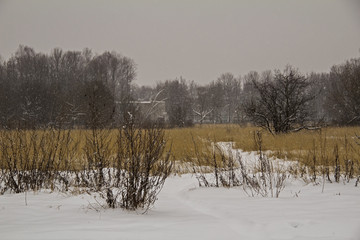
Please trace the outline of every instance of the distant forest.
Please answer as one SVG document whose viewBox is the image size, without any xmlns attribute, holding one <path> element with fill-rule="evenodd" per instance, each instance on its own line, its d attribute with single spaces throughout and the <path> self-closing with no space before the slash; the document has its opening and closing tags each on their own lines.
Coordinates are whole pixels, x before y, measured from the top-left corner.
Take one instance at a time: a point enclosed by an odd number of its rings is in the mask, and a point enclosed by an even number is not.
<svg viewBox="0 0 360 240">
<path fill-rule="evenodd" d="M 139 104 L 146 101 L 154 106 L 160 102 L 165 104 L 166 118 L 157 123 L 169 127 L 182 127 L 205 123 L 228 123 L 245 124 L 250 123 L 261 126 L 274 133 L 288 132 L 321 125 L 360 125 L 360 58 L 352 59 L 340 64 L 332 66 L 330 72 L 322 73 L 302 73 L 294 67 L 289 65 L 280 70 L 268 70 L 260 73 L 253 71 L 241 76 L 235 76 L 231 73 L 223 73 L 216 79 L 204 85 L 197 84 L 195 80 L 189 81 L 181 77 L 160 81 L 154 86 L 139 86 L 135 84 L 136 74 L 136 64 L 132 59 L 115 52 L 105 52 L 99 55 L 86 48 L 82 51 L 64 51 L 58 48 L 53 49 L 49 54 L 35 52 L 33 48 L 20 45 L 14 56 L 0 62 L 0 127 L 4 129 L 21 128 L 30 129 L 51 127 L 76 128 L 90 128 L 94 127 L 109 128 L 119 125 L 126 116 L 135 116 L 144 123 L 155 120 L 147 119 L 139 109 Z"/>
</svg>

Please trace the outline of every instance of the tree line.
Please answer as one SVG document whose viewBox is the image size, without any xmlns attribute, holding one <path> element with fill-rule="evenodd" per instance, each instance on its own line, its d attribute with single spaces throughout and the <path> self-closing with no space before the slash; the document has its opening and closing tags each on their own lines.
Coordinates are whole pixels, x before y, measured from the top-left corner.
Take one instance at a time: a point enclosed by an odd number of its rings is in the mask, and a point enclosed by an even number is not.
<svg viewBox="0 0 360 240">
<path fill-rule="evenodd" d="M 130 114 L 138 114 L 135 102 L 148 101 L 164 101 L 168 118 L 165 124 L 170 127 L 179 127 L 190 126 L 195 123 L 251 123 L 262 126 L 275 134 L 315 127 L 322 124 L 355 125 L 360 124 L 360 58 L 349 60 L 341 64 L 332 66 L 329 72 L 304 74 L 289 64 L 283 70 L 265 71 L 261 73 L 253 71 L 243 76 L 235 76 L 231 73 L 221 74 L 218 78 L 205 85 L 179 78 L 159 82 L 154 86 L 138 86 L 134 81 L 136 77 L 136 64 L 132 59 L 115 52 L 105 52 L 101 54 L 95 54 L 87 48 L 82 51 L 64 51 L 58 48 L 53 49 L 50 54 L 38 53 L 30 47 L 20 45 L 14 55 L 0 64 L 0 123 L 2 128 L 36 128 L 54 126 L 61 123 L 62 127 L 73 128 L 86 128 L 111 127 L 120 122 Z"/>
<path fill-rule="evenodd" d="M 82 51 L 64 51 L 58 48 L 54 49 L 50 54 L 36 53 L 31 47 L 20 46 L 14 55 L 0 65 L 0 122 L 2 126 L 31 128 L 36 127 L 44 127 L 61 122 L 69 127 L 80 126 L 90 127 L 94 125 L 108 125 L 113 121 L 115 110 L 115 100 L 122 102 L 129 101 L 131 84 L 136 75 L 136 66 L 133 60 L 114 52 L 105 52 L 100 55 L 94 55 L 89 48 Z"/>
</svg>

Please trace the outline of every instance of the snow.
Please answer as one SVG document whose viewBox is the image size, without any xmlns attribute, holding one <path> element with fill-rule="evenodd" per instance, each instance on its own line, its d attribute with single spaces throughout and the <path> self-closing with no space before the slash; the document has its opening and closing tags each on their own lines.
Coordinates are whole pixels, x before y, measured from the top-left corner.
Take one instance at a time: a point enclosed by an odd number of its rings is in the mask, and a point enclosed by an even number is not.
<svg viewBox="0 0 360 240">
<path fill-rule="evenodd" d="M 86 194 L 74 195 L 59 193 L 42 192 L 22 194 L 7 194 L 0 196 L 0 239 L 178 239 L 324 239 L 328 240 L 337 239 L 342 240 L 351 239 L 356 240 L 360 239 L 360 188 L 354 187 L 354 181 L 347 184 L 341 183 L 326 183 L 324 193 L 322 193 L 322 185 L 306 184 L 300 179 L 288 179 L 286 188 L 278 198 L 248 197 L 241 188 L 199 188 L 196 178 L 189 174 L 179 176 L 172 176 L 168 179 L 153 208 L 145 214 L 124 211 L 120 209 L 104 209 L 99 204 L 100 200 Z"/>
<path fill-rule="evenodd" d="M 324 192 L 320 176 L 317 184 L 311 183 L 300 178 L 290 177 L 286 179 L 286 186 L 278 198 L 249 197 L 241 187 L 233 188 L 200 188 L 195 176 L 190 174 L 169 177 L 159 195 L 154 207 L 145 214 L 141 212 L 131 212 L 118 209 L 110 209 L 102 207 L 103 200 L 93 195 L 83 194 L 68 194 L 56 192 L 51 193 L 46 191 L 17 194 L 5 194 L 0 196 L 0 239 L 8 240 L 17 239 L 127 239 L 190 239 L 205 240 L 216 239 L 287 239 L 298 240 L 302 239 L 351 240 L 360 240 L 360 187 L 355 187 L 355 181 L 336 183 L 325 183 Z M 247 153 L 233 149 L 230 143 L 219 143 L 223 149 L 230 149 L 233 154 L 241 154 L 242 160 L 249 168 L 256 166 L 256 152 Z M 292 166 L 295 162 L 273 159 L 274 163 L 286 167 Z"/>
<path fill-rule="evenodd" d="M 243 163 L 246 167 L 248 169 L 255 169 L 258 165 L 259 164 L 257 160 L 258 160 L 259 156 L 257 151 L 246 152 L 241 150 L 242 149 L 235 149 L 232 142 L 220 142 L 216 143 L 224 153 L 231 154 L 235 158 L 240 156 Z M 277 169 L 281 169 L 285 170 L 290 168 L 291 167 L 297 167 L 298 165 L 298 161 L 291 161 L 280 159 L 279 159 L 272 157 L 271 160 L 273 167 Z M 268 156 L 273 152 L 269 150 L 268 151 L 264 151 L 263 153 Z"/>
</svg>

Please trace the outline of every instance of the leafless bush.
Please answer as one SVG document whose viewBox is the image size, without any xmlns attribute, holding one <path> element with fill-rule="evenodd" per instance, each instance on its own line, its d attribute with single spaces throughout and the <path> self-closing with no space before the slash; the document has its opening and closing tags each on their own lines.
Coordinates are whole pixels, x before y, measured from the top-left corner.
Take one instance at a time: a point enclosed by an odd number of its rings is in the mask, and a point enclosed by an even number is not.
<svg viewBox="0 0 360 240">
<path fill-rule="evenodd" d="M 212 141 L 210 149 L 208 146 L 204 147 L 200 147 L 193 138 L 194 151 L 196 158 L 194 159 L 189 159 L 187 160 L 193 162 L 193 171 L 198 181 L 199 186 L 210 187 L 221 187 L 219 186 L 227 187 L 240 186 L 240 181 L 236 173 L 237 168 L 238 168 L 236 160 L 233 155 L 230 148 L 228 154 L 219 146 Z"/>
<path fill-rule="evenodd" d="M 356 188 L 360 182 L 360 160 L 359 162 L 360 154 L 360 136 L 356 134 L 355 135 L 355 141 L 357 152 L 357 154 L 358 158 L 356 162 L 357 168 L 357 175 L 358 173 L 357 179 L 355 185 Z M 354 164 L 355 166 L 355 163 Z M 354 168 L 355 170 L 355 167 Z"/>
<path fill-rule="evenodd" d="M 92 190 L 100 190 L 106 183 L 105 175 L 109 168 L 113 158 L 112 153 L 110 148 L 111 134 L 111 130 L 107 129 L 93 128 L 86 133 L 86 141 L 84 149 L 84 153 L 86 160 L 86 166 L 84 167 L 84 171 L 80 172 L 81 185 L 85 186 Z M 111 177 L 111 174 L 108 175 Z"/>
<path fill-rule="evenodd" d="M 255 135 L 255 140 L 258 150 L 259 156 L 255 165 L 255 168 L 248 168 L 239 155 L 234 156 L 230 148 L 228 154 L 216 144 L 214 142 L 211 149 L 207 148 L 200 148 L 193 138 L 196 159 L 192 159 L 194 163 L 193 168 L 194 173 L 199 182 L 199 186 L 212 187 L 229 187 L 240 186 L 242 185 L 246 193 L 250 196 L 260 195 L 264 197 L 278 197 L 280 193 L 285 187 L 286 173 L 279 166 L 278 168 L 274 167 L 273 162 L 263 153 L 262 146 L 262 140 L 261 133 L 257 132 Z"/>
<path fill-rule="evenodd" d="M 68 191 L 70 187 L 76 187 L 90 193 L 99 193 L 105 200 L 109 207 L 119 207 L 131 210 L 142 208 L 146 210 L 153 205 L 166 179 L 171 174 L 172 164 L 170 157 L 170 149 L 164 155 L 166 142 L 163 129 L 155 127 L 141 128 L 136 124 L 134 119 L 129 118 L 122 128 L 118 129 L 116 149 L 110 149 L 111 129 L 94 128 L 86 132 L 86 140 L 84 150 L 85 164 L 74 167 L 78 144 L 71 137 L 70 130 L 63 130 L 54 128 L 35 130 L 24 130 L 20 129 L 0 131 L 0 193 L 9 192 L 19 193 L 30 190 L 37 191 L 41 189 L 48 189 L 64 191 Z"/>
<path fill-rule="evenodd" d="M 112 208 L 119 207 L 129 210 L 143 209 L 146 211 L 155 203 L 158 194 L 164 185 L 166 178 L 171 174 L 172 164 L 170 160 L 170 149 L 164 154 L 166 142 L 163 129 L 154 126 L 143 128 L 136 124 L 131 115 L 126 121 L 123 127 L 118 129 L 117 140 L 117 152 L 111 169 L 107 169 L 106 182 L 102 183 L 101 176 L 104 180 L 104 168 L 98 168 L 99 180 L 98 191 L 102 197 L 106 200 L 107 205 Z M 99 149 L 102 153 L 104 149 Z"/>
<path fill-rule="evenodd" d="M 59 171 L 69 169 L 69 163 L 70 155 L 75 151 L 69 151 L 71 139 L 69 130 L 63 130 L 52 128 L 40 130 L 27 130 L 17 129 L 0 131 L 0 165 L 1 171 L 0 182 L 0 192 L 3 193 L 7 191 L 18 193 L 30 190 L 36 191 L 44 188 L 51 189 L 62 188 L 67 189 L 69 186 L 68 178 L 66 177 L 67 171 Z M 76 144 L 71 145 L 75 146 Z"/>
<path fill-rule="evenodd" d="M 335 145 L 334 150 L 334 165 L 335 163 L 334 170 L 334 177 L 336 182 L 339 182 L 340 180 L 340 162 L 338 150 L 338 145 Z"/>
<path fill-rule="evenodd" d="M 342 179 L 344 183 L 349 183 L 351 179 L 356 178 L 356 174 L 360 172 L 360 167 L 358 158 L 360 155 L 359 149 L 356 147 L 360 144 L 357 142 L 358 138 L 356 134 L 353 138 L 354 142 L 349 141 L 349 138 L 345 135 L 343 143 L 337 142 L 333 147 L 333 149 L 329 149 L 326 142 L 326 136 L 322 135 L 320 130 L 319 144 L 315 145 L 315 138 L 313 141 L 313 149 L 308 151 L 308 160 L 305 166 L 305 170 L 302 178 L 307 182 L 309 178 L 314 184 L 319 184 L 317 180 L 320 174 L 322 174 L 323 190 L 325 182 L 333 183 L 333 181 L 338 182 Z M 340 148 L 343 152 L 343 154 L 340 154 Z"/>
<path fill-rule="evenodd" d="M 250 196 L 260 195 L 264 197 L 279 197 L 280 193 L 285 187 L 286 172 L 279 167 L 275 168 L 273 163 L 263 152 L 262 147 L 263 145 L 261 132 L 257 131 L 254 135 L 254 138 L 258 151 L 259 156 L 255 165 L 255 169 L 248 170 L 241 158 L 242 157 L 238 157 L 242 179 L 242 185 L 245 192 Z"/>
<path fill-rule="evenodd" d="M 354 176 L 354 160 L 349 158 L 349 152 L 353 147 L 351 143 L 349 143 L 349 141 L 346 135 L 345 134 L 344 147 L 345 151 L 344 162 L 344 170 L 345 168 L 344 176 L 347 182 L 349 182 Z"/>
</svg>

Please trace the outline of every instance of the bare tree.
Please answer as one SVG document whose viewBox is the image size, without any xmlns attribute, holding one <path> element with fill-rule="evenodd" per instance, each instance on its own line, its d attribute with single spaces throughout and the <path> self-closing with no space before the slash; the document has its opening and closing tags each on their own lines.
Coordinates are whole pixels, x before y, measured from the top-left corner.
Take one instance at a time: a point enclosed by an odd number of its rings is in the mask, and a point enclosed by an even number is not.
<svg viewBox="0 0 360 240">
<path fill-rule="evenodd" d="M 312 85 L 311 89 L 312 93 L 315 97 L 311 103 L 312 107 L 310 109 L 310 117 L 313 121 L 326 123 L 330 121 L 331 117 L 328 110 L 326 106 L 326 102 L 328 101 L 329 95 L 329 73 L 310 73 L 308 77 L 308 78 Z"/>
<path fill-rule="evenodd" d="M 328 110 L 331 114 L 332 118 L 338 123 L 343 124 L 356 124 L 360 123 L 360 80 L 359 82 L 360 74 L 360 58 L 358 59 L 352 59 L 343 64 L 333 66 L 330 73 L 329 97 L 327 98 L 326 105 Z"/>
<path fill-rule="evenodd" d="M 209 92 L 207 87 L 202 86 L 198 86 L 196 89 L 197 91 L 197 95 L 195 99 L 195 103 L 193 109 L 193 111 L 198 118 L 199 118 L 198 123 L 199 121 L 201 125 L 203 122 L 209 115 L 213 110 L 210 105 L 209 103 L 210 97 Z"/>
<path fill-rule="evenodd" d="M 223 91 L 224 95 L 223 96 L 224 104 L 223 109 L 224 115 L 226 118 L 225 122 L 229 123 L 233 122 L 235 117 L 236 110 L 240 101 L 240 93 L 241 91 L 240 76 L 239 79 L 235 78 L 233 74 L 229 73 L 224 73 L 218 78 L 217 82 L 221 84 Z"/>
<path fill-rule="evenodd" d="M 214 123 L 223 123 L 222 112 L 225 105 L 224 96 L 225 94 L 221 82 L 217 81 L 215 83 L 215 81 L 209 84 L 209 92 L 210 98 L 209 100 L 210 108 L 213 109 L 211 113 L 211 121 Z"/>
<path fill-rule="evenodd" d="M 109 89 L 100 81 L 93 81 L 87 83 L 83 89 L 84 103 L 83 109 L 85 114 L 86 120 L 86 126 L 92 129 L 108 127 L 112 122 L 113 124 L 115 109 L 114 100 Z"/>
<path fill-rule="evenodd" d="M 251 121 L 247 115 L 246 112 L 246 104 L 250 103 L 252 100 L 259 96 L 258 92 L 255 88 L 253 83 L 254 81 L 258 82 L 260 80 L 260 76 L 258 72 L 254 71 L 251 71 L 242 78 L 242 82 L 240 99 L 240 103 L 237 109 L 237 114 L 238 122 L 241 123 L 245 123 Z"/>
<path fill-rule="evenodd" d="M 274 76 L 269 72 L 265 72 L 259 81 L 255 80 L 252 82 L 258 93 L 258 97 L 254 97 L 250 102 L 246 103 L 245 108 L 248 117 L 255 123 L 265 128 L 273 134 L 284 133 L 292 131 L 297 131 L 309 127 L 304 124 L 308 116 L 308 108 L 309 102 L 315 97 L 309 92 L 310 83 L 304 76 L 291 66 L 287 66 L 283 72 L 276 70 Z"/>
<path fill-rule="evenodd" d="M 161 92 L 160 96 L 157 96 L 161 99 L 165 99 L 166 107 L 166 111 L 168 115 L 169 119 L 169 125 L 172 127 L 182 127 L 187 126 L 192 124 L 191 100 L 187 83 L 185 79 L 181 78 L 180 79 L 168 80 L 163 83 L 158 83 L 157 88 L 158 92 L 162 91 Z"/>
</svg>

